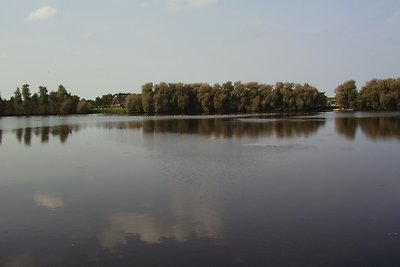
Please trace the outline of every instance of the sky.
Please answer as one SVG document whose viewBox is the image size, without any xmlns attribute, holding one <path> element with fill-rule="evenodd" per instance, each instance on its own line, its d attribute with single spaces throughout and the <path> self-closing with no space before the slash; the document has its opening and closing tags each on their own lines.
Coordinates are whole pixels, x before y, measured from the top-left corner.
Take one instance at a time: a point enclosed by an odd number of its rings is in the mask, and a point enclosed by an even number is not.
<svg viewBox="0 0 400 267">
<path fill-rule="evenodd" d="M 311 84 L 330 96 L 334 96 L 334 90 L 339 84 L 351 79 L 356 80 L 359 89 L 368 81 L 374 78 L 400 78 L 400 1 L 394 0 L 174 0 L 0 0 L 0 91 L 3 98 L 11 97 L 16 88 L 28 83 L 33 94 L 41 84 L 53 92 L 61 83 L 71 93 L 87 99 L 93 99 L 104 94 L 122 92 L 139 93 L 143 84 L 147 82 L 193 82 L 222 83 L 228 81 L 256 82 L 274 84 L 279 81 Z"/>
</svg>

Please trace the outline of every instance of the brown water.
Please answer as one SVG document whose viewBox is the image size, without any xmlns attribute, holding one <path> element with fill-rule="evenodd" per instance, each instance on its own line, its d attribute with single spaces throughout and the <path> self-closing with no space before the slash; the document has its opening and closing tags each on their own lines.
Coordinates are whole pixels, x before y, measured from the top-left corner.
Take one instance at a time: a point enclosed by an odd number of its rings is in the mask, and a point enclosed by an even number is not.
<svg viewBox="0 0 400 267">
<path fill-rule="evenodd" d="M 270 116 L 129 117 L 99 116 L 0 118 L 0 266 L 364 266 L 400 266 L 400 113 L 323 113 L 314 115 L 282 118 Z"/>
</svg>

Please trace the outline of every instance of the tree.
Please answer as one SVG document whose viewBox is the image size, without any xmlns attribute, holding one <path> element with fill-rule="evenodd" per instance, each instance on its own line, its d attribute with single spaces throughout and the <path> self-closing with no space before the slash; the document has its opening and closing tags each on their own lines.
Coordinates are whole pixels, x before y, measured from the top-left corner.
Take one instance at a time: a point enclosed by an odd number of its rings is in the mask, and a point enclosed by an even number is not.
<svg viewBox="0 0 400 267">
<path fill-rule="evenodd" d="M 5 113 L 5 101 L 2 99 L 1 94 L 0 92 L 0 116 L 3 116 Z M 1 140 L 0 142 L 1 144 Z"/>
<path fill-rule="evenodd" d="M 246 84 L 246 88 L 248 93 L 248 104 L 246 107 L 246 111 L 249 112 L 259 112 L 261 108 L 260 85 L 256 82 L 250 82 Z"/>
<path fill-rule="evenodd" d="M 273 87 L 270 85 L 262 84 L 259 86 L 260 102 L 260 111 L 264 112 L 268 111 L 272 111 L 272 104 L 270 101 L 270 96 L 273 90 Z"/>
<path fill-rule="evenodd" d="M 48 104 L 49 100 L 48 91 L 46 87 L 44 86 L 39 86 L 39 100 L 38 98 L 39 112 L 41 114 L 47 114 L 48 112 Z"/>
<path fill-rule="evenodd" d="M 77 113 L 83 114 L 87 114 L 89 111 L 89 106 L 88 102 L 84 99 L 83 99 L 78 102 L 77 109 L 76 108 Z"/>
<path fill-rule="evenodd" d="M 205 83 L 204 83 L 202 84 L 201 84 L 197 91 L 197 97 L 201 105 L 201 107 L 204 113 L 209 113 L 213 111 L 213 99 L 212 90 L 211 86 Z"/>
<path fill-rule="evenodd" d="M 301 111 L 307 111 L 314 110 L 324 105 L 324 100 L 322 97 L 321 93 L 314 87 L 306 83 L 305 85 L 297 84 L 294 87 L 293 93 L 295 97 L 295 109 Z"/>
<path fill-rule="evenodd" d="M 40 114 L 39 109 L 39 97 L 38 93 L 34 93 L 31 98 L 29 108 L 29 112 L 27 114 L 31 115 L 35 115 Z"/>
<path fill-rule="evenodd" d="M 175 92 L 175 96 L 178 112 L 183 113 L 184 113 L 188 112 L 190 103 L 190 96 L 187 89 L 184 85 L 185 84 L 179 83 L 177 84 L 176 85 Z"/>
<path fill-rule="evenodd" d="M 350 80 L 340 85 L 335 89 L 335 93 L 336 95 L 335 97 L 337 105 L 344 108 L 355 108 L 358 94 L 357 90 L 356 83 L 354 80 Z"/>
<path fill-rule="evenodd" d="M 214 84 L 213 89 L 212 87 L 213 94 L 212 92 L 213 98 L 213 106 L 215 111 L 219 113 L 224 113 L 228 112 L 229 108 L 228 103 L 229 98 L 228 93 L 220 84 Z"/>
<path fill-rule="evenodd" d="M 30 114 L 31 112 L 31 96 L 30 89 L 28 84 L 24 84 L 23 86 L 22 84 L 21 92 L 23 103 L 22 101 L 23 113 L 26 114 Z"/>
<path fill-rule="evenodd" d="M 126 97 L 126 100 L 125 105 L 129 114 L 139 113 L 143 113 L 142 99 L 142 95 L 132 94 Z"/>
<path fill-rule="evenodd" d="M 51 91 L 53 92 L 50 92 L 49 96 L 48 113 L 53 115 L 58 114 L 58 105 L 57 92 Z"/>
<path fill-rule="evenodd" d="M 249 105 L 248 92 L 245 84 L 244 84 L 240 81 L 238 81 L 234 83 L 234 89 L 232 92 L 236 108 L 235 111 L 240 112 L 245 112 Z"/>
<path fill-rule="evenodd" d="M 18 86 L 14 93 L 13 104 L 14 111 L 16 115 L 20 115 L 23 114 L 23 109 L 22 104 L 23 102 L 21 92 Z"/>
<path fill-rule="evenodd" d="M 72 104 L 72 100 L 69 98 L 65 98 L 62 102 L 59 108 L 59 114 L 62 115 L 66 115 L 72 113 L 70 112 Z"/>
<path fill-rule="evenodd" d="M 154 86 L 154 111 L 157 113 L 165 113 L 172 112 L 169 108 L 170 104 L 171 96 L 168 83 L 163 82 Z"/>
<path fill-rule="evenodd" d="M 360 109 L 373 110 L 393 110 L 400 109 L 400 78 L 396 79 L 386 79 L 382 80 L 374 79 L 367 82 L 365 86 L 363 86 L 358 95 L 358 105 Z"/>
<path fill-rule="evenodd" d="M 153 87 L 153 83 L 147 83 L 142 86 L 142 106 L 145 113 L 150 113 L 154 112 L 154 98 L 153 100 L 154 94 Z"/>
</svg>

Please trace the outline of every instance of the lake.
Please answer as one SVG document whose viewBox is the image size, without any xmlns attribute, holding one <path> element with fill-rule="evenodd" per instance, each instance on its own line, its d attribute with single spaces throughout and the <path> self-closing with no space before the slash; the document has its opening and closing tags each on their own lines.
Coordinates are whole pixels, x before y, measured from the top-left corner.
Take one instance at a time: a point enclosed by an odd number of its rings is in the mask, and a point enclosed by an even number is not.
<svg viewBox="0 0 400 267">
<path fill-rule="evenodd" d="M 12 117 L 0 118 L 0 266 L 296 266 L 400 266 L 400 113 L 319 113 L 306 116 L 279 117 L 271 115 L 237 116 L 165 116 L 143 117 L 90 115 L 86 116 Z"/>
</svg>

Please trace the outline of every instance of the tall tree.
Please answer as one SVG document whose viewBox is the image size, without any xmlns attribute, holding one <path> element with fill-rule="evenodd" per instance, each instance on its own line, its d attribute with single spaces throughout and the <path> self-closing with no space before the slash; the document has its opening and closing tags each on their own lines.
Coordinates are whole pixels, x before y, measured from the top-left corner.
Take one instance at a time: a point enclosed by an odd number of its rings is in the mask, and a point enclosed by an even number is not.
<svg viewBox="0 0 400 267">
<path fill-rule="evenodd" d="M 0 116 L 3 116 L 5 113 L 5 101 L 2 99 L 1 94 L 0 92 Z M 1 140 L 0 142 L 1 144 Z"/>
<path fill-rule="evenodd" d="M 80 114 L 87 114 L 89 111 L 89 105 L 87 100 L 83 99 L 79 101 L 76 109 L 76 112 Z"/>
<path fill-rule="evenodd" d="M 147 83 L 142 86 L 142 105 L 144 112 L 149 113 L 155 112 L 154 111 L 154 98 L 153 100 L 154 94 L 153 87 L 153 83 Z"/>
<path fill-rule="evenodd" d="M 13 103 L 13 107 L 16 115 L 20 115 L 23 114 L 23 108 L 22 104 L 23 102 L 21 92 L 18 86 L 14 93 Z"/>
<path fill-rule="evenodd" d="M 154 111 L 157 113 L 166 113 L 170 112 L 173 113 L 169 109 L 171 97 L 168 84 L 164 82 L 161 83 L 154 86 Z"/>
<path fill-rule="evenodd" d="M 39 86 L 39 97 L 38 101 L 39 107 L 39 113 L 42 114 L 47 114 L 48 112 L 48 103 L 49 99 L 48 92 L 47 88 L 44 86 Z"/>
<path fill-rule="evenodd" d="M 197 93 L 197 97 L 201 105 L 201 107 L 204 113 L 208 113 L 213 112 L 213 99 L 212 90 L 211 86 L 205 83 L 202 83 L 198 89 Z"/>
<path fill-rule="evenodd" d="M 190 100 L 190 96 L 188 91 L 182 83 L 177 83 L 179 84 L 176 84 L 175 92 L 175 96 L 177 107 L 178 112 L 181 113 L 185 113 L 189 111 Z"/>
<path fill-rule="evenodd" d="M 220 84 L 214 84 L 213 89 L 212 87 L 213 93 L 213 102 L 214 110 L 219 113 L 224 113 L 229 112 L 229 92 L 223 88 Z"/>
<path fill-rule="evenodd" d="M 142 99 L 142 95 L 132 94 L 126 97 L 126 100 L 125 105 L 128 113 L 131 114 L 139 113 L 143 113 Z"/>
<path fill-rule="evenodd" d="M 23 103 L 22 102 L 23 110 L 24 114 L 31 114 L 31 94 L 30 89 L 28 84 L 24 84 L 23 86 L 22 84 L 21 92 Z"/>
<path fill-rule="evenodd" d="M 357 90 L 356 83 L 354 80 L 350 80 L 340 85 L 335 89 L 335 93 L 336 95 L 335 97 L 337 105 L 344 108 L 355 108 L 356 106 L 356 102 L 358 94 Z"/>
</svg>

